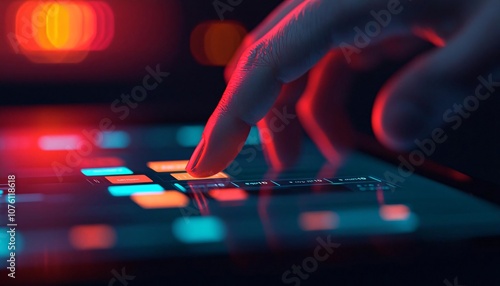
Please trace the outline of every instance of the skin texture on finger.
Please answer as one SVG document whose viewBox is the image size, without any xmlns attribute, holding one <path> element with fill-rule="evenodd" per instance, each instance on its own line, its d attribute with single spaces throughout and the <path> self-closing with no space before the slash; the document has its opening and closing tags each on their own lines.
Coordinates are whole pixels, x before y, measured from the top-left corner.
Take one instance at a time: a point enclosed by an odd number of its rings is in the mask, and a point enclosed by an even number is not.
<svg viewBox="0 0 500 286">
<path fill-rule="evenodd" d="M 293 166 L 299 158 L 302 140 L 303 132 L 300 122 L 297 117 L 296 104 L 303 92 L 307 83 L 307 75 L 306 75 L 291 83 L 284 85 L 278 98 L 272 109 L 257 125 L 259 129 L 261 141 L 263 148 L 264 154 L 270 166 L 277 171 L 282 171 L 289 167 Z"/>
<path fill-rule="evenodd" d="M 206 129 L 211 130 L 203 134 L 200 142 L 194 152 L 186 168 L 191 174 L 197 177 L 208 177 L 217 173 L 225 169 L 232 160 L 236 157 L 243 147 L 251 127 L 246 123 L 237 118 L 227 119 L 228 114 L 220 114 L 212 117 L 207 124 Z M 231 132 L 231 136 L 226 136 L 229 129 Z M 231 146 L 231 149 L 225 148 L 225 146 Z"/>
<path fill-rule="evenodd" d="M 450 39 L 444 48 L 437 49 L 419 58 L 390 80 L 380 93 L 374 106 L 372 118 L 373 129 L 378 139 L 388 147 L 398 150 L 406 150 L 414 146 L 414 141 L 430 135 L 433 129 L 440 127 L 446 123 L 443 118 L 446 110 L 463 101 L 464 95 L 475 95 L 475 86 L 463 89 L 464 82 L 474 82 L 484 72 L 490 69 L 492 63 L 498 63 L 498 50 L 500 46 L 500 39 L 490 35 L 498 35 L 500 31 L 500 26 L 497 19 L 500 3 L 493 1 L 485 5 L 465 23 L 462 29 L 456 33 L 455 37 Z"/>
<path fill-rule="evenodd" d="M 303 96 L 300 100 L 297 107 L 300 120 L 310 138 L 312 139 L 323 155 L 330 163 L 337 164 L 346 155 L 353 145 L 353 130 L 351 122 L 345 108 L 345 102 L 351 86 L 353 73 L 349 67 L 342 53 L 335 49 L 326 56 L 310 71 L 309 82 Z"/>
<path fill-rule="evenodd" d="M 230 79 L 234 72 L 242 54 L 246 51 L 246 49 L 253 45 L 254 43 L 262 38 L 286 16 L 294 9 L 305 0 L 287 0 L 281 4 L 256 28 L 246 37 L 241 45 L 238 49 L 233 57 L 226 67 L 225 72 L 225 78 L 228 83 Z"/>
</svg>

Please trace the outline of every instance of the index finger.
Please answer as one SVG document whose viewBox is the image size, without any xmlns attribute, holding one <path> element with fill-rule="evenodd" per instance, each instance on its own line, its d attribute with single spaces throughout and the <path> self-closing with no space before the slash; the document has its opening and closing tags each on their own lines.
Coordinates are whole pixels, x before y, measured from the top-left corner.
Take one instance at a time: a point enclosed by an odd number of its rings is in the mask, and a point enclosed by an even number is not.
<svg viewBox="0 0 500 286">
<path fill-rule="evenodd" d="M 334 37 L 334 30 L 343 37 L 354 38 L 354 31 L 339 31 L 343 27 L 351 27 L 352 21 L 358 21 L 369 14 L 367 7 L 376 8 L 387 1 L 356 1 L 306 0 L 285 17 L 263 37 L 252 46 L 244 52 L 218 106 L 210 118 L 198 146 L 193 154 L 186 170 L 195 177 L 204 177 L 212 175 L 226 168 L 242 149 L 251 127 L 264 117 L 273 105 L 277 98 L 283 84 L 295 80 L 304 74 L 312 67 L 333 47 L 333 43 L 339 43 L 343 41 L 341 36 Z M 367 11 L 366 15 L 360 11 Z"/>
</svg>

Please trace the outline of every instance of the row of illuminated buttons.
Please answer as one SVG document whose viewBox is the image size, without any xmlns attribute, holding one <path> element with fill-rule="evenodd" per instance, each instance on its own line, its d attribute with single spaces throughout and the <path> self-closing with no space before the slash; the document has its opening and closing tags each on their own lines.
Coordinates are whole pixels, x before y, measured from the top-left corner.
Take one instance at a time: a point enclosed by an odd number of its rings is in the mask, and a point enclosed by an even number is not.
<svg viewBox="0 0 500 286">
<path fill-rule="evenodd" d="M 315 186 L 326 186 L 330 189 L 340 189 L 349 190 L 356 187 L 361 182 L 370 184 L 362 184 L 370 187 L 366 190 L 376 190 L 380 189 L 385 190 L 388 188 L 380 188 L 387 185 L 377 179 L 366 177 L 361 177 L 356 181 L 349 178 L 314 179 L 302 179 L 280 180 L 262 180 L 240 181 L 218 180 L 208 182 L 196 181 L 189 181 L 177 182 L 173 184 L 177 189 L 183 192 L 188 192 L 188 190 L 194 192 L 201 192 L 216 188 L 220 189 L 229 188 L 242 188 L 246 190 L 255 190 L 268 188 L 279 189 L 285 188 L 290 189 Z"/>
<path fill-rule="evenodd" d="M 90 177 L 107 176 L 130 175 L 134 174 L 133 171 L 126 167 L 108 167 L 106 168 L 94 168 L 82 169 L 81 171 L 85 176 Z M 210 177 L 202 178 L 196 178 L 185 172 L 181 173 L 170 173 L 169 178 L 173 180 L 196 180 L 219 179 L 228 179 L 229 177 L 226 173 L 221 172 Z M 145 176 L 124 176 L 117 179 L 110 179 L 110 183 L 123 183 L 121 184 L 131 183 L 146 182 L 150 179 Z M 106 177 L 108 179 L 112 177 Z"/>
<path fill-rule="evenodd" d="M 108 187 L 109 193 L 116 197 L 121 197 L 130 196 L 132 200 L 142 207 L 147 209 L 154 208 L 184 207 L 190 202 L 188 197 L 176 191 L 168 191 L 159 184 L 148 184 L 154 181 L 145 175 L 134 175 L 130 169 L 125 167 L 111 167 L 109 168 L 100 168 L 82 169 L 81 172 L 86 176 L 90 177 L 89 182 L 96 184 L 103 184 L 99 176 L 103 176 L 107 181 L 113 185 Z M 212 190 L 208 195 L 219 201 L 232 201 L 245 200 L 248 196 L 245 191 L 237 188 L 226 189 L 222 192 L 219 190 Z M 179 181 L 186 180 L 197 180 L 186 173 L 173 173 L 172 176 Z M 230 179 L 225 173 L 220 173 L 207 179 Z"/>
<path fill-rule="evenodd" d="M 171 180 L 186 181 L 173 184 L 180 190 L 184 192 L 188 189 L 195 191 L 206 189 L 221 188 L 244 188 L 248 189 L 266 187 L 297 187 L 331 185 L 343 185 L 363 182 L 364 183 L 370 182 L 377 183 L 381 182 L 375 178 L 365 177 L 339 178 L 325 179 L 304 179 L 282 180 L 272 181 L 274 180 L 266 180 L 244 181 L 230 182 L 227 174 L 221 172 L 211 177 L 201 179 L 211 181 L 210 183 L 206 182 L 200 183 L 192 182 L 200 179 L 192 177 L 187 173 L 170 173 L 159 177 L 165 180 Z M 127 175 L 134 173 L 126 167 L 115 167 L 113 168 L 104 168 L 82 169 L 82 173 L 89 177 L 96 176 L 94 177 L 105 175 L 105 179 L 112 184 L 128 184 L 149 183 L 153 182 L 150 178 L 145 175 Z M 89 182 L 102 183 L 98 179 L 94 178 Z"/>
</svg>

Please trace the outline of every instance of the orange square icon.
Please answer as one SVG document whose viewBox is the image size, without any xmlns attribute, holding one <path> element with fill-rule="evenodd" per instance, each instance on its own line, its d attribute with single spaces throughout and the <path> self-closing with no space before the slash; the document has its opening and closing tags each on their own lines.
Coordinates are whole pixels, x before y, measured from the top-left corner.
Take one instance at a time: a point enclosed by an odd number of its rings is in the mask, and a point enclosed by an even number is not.
<svg viewBox="0 0 500 286">
<path fill-rule="evenodd" d="M 149 183 L 153 182 L 150 178 L 145 175 L 130 175 L 128 176 L 109 176 L 105 177 L 107 180 L 113 184 L 128 184 L 145 183 Z"/>
</svg>

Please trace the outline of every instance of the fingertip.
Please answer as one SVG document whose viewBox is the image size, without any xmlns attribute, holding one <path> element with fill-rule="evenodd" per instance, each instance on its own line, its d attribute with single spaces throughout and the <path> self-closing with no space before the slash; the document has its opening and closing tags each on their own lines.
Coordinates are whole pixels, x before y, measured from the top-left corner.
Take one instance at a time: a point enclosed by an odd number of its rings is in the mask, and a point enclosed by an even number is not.
<svg viewBox="0 0 500 286">
<path fill-rule="evenodd" d="M 217 115 L 213 115 L 209 121 L 199 144 L 195 150 L 185 170 L 193 176 L 199 178 L 212 176 L 225 169 L 231 163 L 241 150 L 245 142 L 250 131 L 250 126 L 241 120 L 232 117 Z"/>
<path fill-rule="evenodd" d="M 429 116 L 427 116 L 425 111 L 414 104 L 404 102 L 397 104 L 397 108 L 386 108 L 384 113 L 376 117 L 372 120 L 373 128 L 376 136 L 379 141 L 389 148 L 398 151 L 405 151 L 413 147 L 415 141 L 428 133 L 428 124 Z"/>
</svg>

